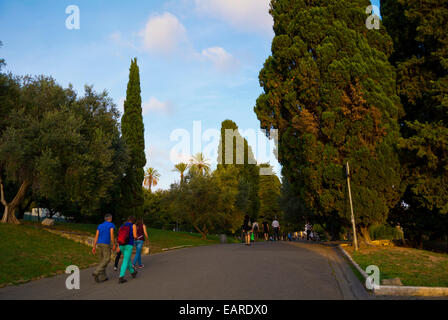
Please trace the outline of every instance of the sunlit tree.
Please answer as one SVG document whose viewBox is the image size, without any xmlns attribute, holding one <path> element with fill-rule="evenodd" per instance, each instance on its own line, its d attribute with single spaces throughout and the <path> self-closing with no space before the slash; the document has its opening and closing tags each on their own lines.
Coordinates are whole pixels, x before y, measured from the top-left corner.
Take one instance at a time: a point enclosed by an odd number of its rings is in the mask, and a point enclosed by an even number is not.
<svg viewBox="0 0 448 320">
<path fill-rule="evenodd" d="M 190 159 L 190 169 L 192 173 L 198 173 L 202 175 L 207 174 L 210 172 L 210 164 L 208 159 L 206 159 L 202 153 L 198 153 Z"/>
<path fill-rule="evenodd" d="M 172 171 L 178 172 L 180 175 L 180 181 L 182 185 L 184 178 L 184 174 L 187 169 L 188 169 L 189 165 L 186 163 L 185 163 L 182 162 L 175 165 L 175 169 Z"/>
<path fill-rule="evenodd" d="M 144 181 L 143 183 L 146 188 L 148 188 L 149 191 L 151 191 L 152 186 L 156 186 L 159 180 L 160 176 L 159 172 L 155 169 L 151 167 L 150 167 L 146 170 L 145 174 Z"/>
</svg>

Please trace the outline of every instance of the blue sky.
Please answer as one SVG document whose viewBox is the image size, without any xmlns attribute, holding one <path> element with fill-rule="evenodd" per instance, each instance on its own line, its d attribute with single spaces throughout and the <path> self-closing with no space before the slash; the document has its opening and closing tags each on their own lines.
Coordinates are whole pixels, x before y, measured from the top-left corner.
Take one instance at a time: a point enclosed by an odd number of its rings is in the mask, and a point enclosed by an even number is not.
<svg viewBox="0 0 448 320">
<path fill-rule="evenodd" d="M 256 99 L 262 91 L 258 82 L 258 74 L 265 60 L 269 56 L 272 37 L 272 20 L 267 12 L 269 0 L 225 0 L 119 1 L 115 0 L 65 1 L 61 0 L 31 1 L 0 1 L 0 39 L 3 43 L 0 54 L 7 62 L 6 70 L 21 75 L 29 74 L 33 75 L 42 74 L 53 76 L 63 87 L 71 83 L 81 96 L 85 84 L 93 85 L 98 92 L 106 89 L 120 109 L 125 97 L 130 59 L 137 56 L 140 71 L 145 131 L 147 165 L 158 169 L 161 174 L 158 188 L 168 188 L 171 183 L 178 179 L 178 175 L 172 171 L 174 163 L 208 146 L 210 160 L 215 164 L 217 155 L 213 151 L 217 146 L 217 141 L 202 141 L 202 145 L 193 150 L 193 121 L 200 121 L 202 134 L 219 129 L 222 121 L 228 119 L 234 120 L 242 131 L 258 130 L 260 124 L 253 111 Z M 264 153 L 256 146 L 269 144 L 263 137 L 254 141 L 257 160 L 270 162 L 279 174 L 280 168 L 272 153 L 272 143 Z M 66 29 L 66 7 L 74 4 L 80 9 L 80 28 L 72 30 Z M 190 148 L 184 152 L 177 147 L 179 142 L 169 139 L 186 130 L 190 136 Z M 178 157 L 173 156 L 172 151 L 178 151 Z M 378 6 L 379 1 L 371 1 Z"/>
</svg>

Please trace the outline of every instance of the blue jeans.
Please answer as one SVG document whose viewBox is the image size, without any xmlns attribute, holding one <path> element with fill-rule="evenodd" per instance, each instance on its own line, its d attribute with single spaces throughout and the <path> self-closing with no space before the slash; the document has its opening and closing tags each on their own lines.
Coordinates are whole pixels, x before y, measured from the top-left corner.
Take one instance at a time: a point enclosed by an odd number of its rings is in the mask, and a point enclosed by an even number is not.
<svg viewBox="0 0 448 320">
<path fill-rule="evenodd" d="M 136 246 L 136 253 L 134 258 L 133 265 L 136 265 L 137 261 L 139 266 L 141 266 L 142 265 L 141 260 L 141 253 L 144 242 L 143 240 L 137 240 L 136 242 L 135 240 Z"/>
</svg>

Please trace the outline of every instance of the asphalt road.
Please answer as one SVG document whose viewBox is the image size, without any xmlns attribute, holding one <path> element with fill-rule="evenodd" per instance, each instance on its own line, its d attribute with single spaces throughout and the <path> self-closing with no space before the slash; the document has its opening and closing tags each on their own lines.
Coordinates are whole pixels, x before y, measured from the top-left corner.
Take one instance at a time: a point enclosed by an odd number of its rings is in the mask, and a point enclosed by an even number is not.
<svg viewBox="0 0 448 320">
<path fill-rule="evenodd" d="M 0 289 L 0 299 L 192 299 L 222 299 L 226 300 L 239 299 L 366 299 L 370 298 L 343 258 L 334 248 L 317 244 L 299 243 L 257 243 L 249 247 L 242 244 L 225 244 L 176 250 L 154 255 L 141 257 L 146 268 L 140 270 L 135 280 L 127 275 L 128 283 L 118 284 L 118 273 L 109 265 L 108 270 L 109 280 L 100 284 L 94 283 L 92 275 L 93 268 L 81 270 L 81 282 L 79 290 L 67 290 L 65 286 L 67 275 L 63 274 L 52 278 L 47 278 L 17 286 L 11 286 Z"/>
</svg>

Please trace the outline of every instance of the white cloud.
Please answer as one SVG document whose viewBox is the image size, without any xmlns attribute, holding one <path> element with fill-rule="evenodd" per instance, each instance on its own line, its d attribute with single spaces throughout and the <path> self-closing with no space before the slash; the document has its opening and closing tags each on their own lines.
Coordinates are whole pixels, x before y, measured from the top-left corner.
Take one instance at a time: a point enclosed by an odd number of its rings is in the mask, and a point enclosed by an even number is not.
<svg viewBox="0 0 448 320">
<path fill-rule="evenodd" d="M 171 102 L 167 101 L 165 102 L 161 101 L 154 97 L 151 97 L 150 99 L 142 104 L 142 114 L 145 115 L 150 113 L 151 112 L 155 112 L 160 113 L 169 114 L 174 111 L 173 110 L 173 105 Z M 124 112 L 124 103 L 126 99 L 125 97 L 121 97 L 118 102 L 117 104 L 117 108 L 121 115 L 122 116 Z"/>
<path fill-rule="evenodd" d="M 147 114 L 151 112 L 152 111 L 169 114 L 173 111 L 173 105 L 171 102 L 167 101 L 161 101 L 155 97 L 151 97 L 148 101 L 144 102 L 142 106 L 142 110 L 143 114 Z"/>
<path fill-rule="evenodd" d="M 235 69 L 239 64 L 237 60 L 230 54 L 224 49 L 220 47 L 212 47 L 202 50 L 201 54 L 206 58 L 212 61 L 217 69 L 221 71 L 230 71 Z"/>
<path fill-rule="evenodd" d="M 223 20 L 238 29 L 243 31 L 256 32 L 269 35 L 273 34 L 272 28 L 273 24 L 273 20 L 269 12 L 270 4 L 270 0 L 195 0 L 196 9 L 200 14 Z"/>
<path fill-rule="evenodd" d="M 142 112 L 144 115 L 149 113 L 152 111 L 158 112 L 160 113 L 164 113 L 168 114 L 172 112 L 173 107 L 171 102 L 165 102 L 161 101 L 154 97 L 151 97 L 148 101 L 143 103 L 142 108 Z"/>
<path fill-rule="evenodd" d="M 186 30 L 183 24 L 173 14 L 166 12 L 160 15 L 154 15 L 150 17 L 141 33 L 143 38 L 143 45 L 146 50 L 160 54 L 166 54 L 171 53 L 177 49 L 182 43 L 187 41 L 187 37 Z"/>
</svg>

